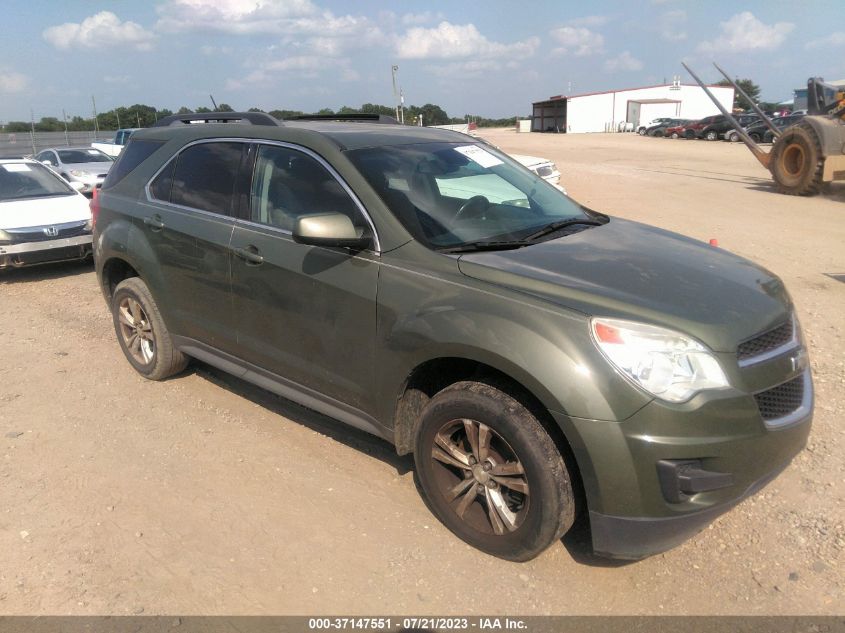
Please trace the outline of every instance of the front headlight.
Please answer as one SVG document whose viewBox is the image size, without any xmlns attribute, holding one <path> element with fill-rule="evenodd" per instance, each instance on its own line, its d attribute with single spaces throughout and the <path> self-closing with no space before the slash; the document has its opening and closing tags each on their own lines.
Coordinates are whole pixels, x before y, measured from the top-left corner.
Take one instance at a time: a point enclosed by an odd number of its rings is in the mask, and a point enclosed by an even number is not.
<svg viewBox="0 0 845 633">
<path fill-rule="evenodd" d="M 700 391 L 728 387 L 728 381 L 718 361 L 704 345 L 680 333 L 661 327 L 623 320 L 604 318 L 592 318 L 591 329 L 594 340 L 599 348 L 613 365 L 637 385 L 658 398 L 671 402 L 684 402 Z"/>
</svg>

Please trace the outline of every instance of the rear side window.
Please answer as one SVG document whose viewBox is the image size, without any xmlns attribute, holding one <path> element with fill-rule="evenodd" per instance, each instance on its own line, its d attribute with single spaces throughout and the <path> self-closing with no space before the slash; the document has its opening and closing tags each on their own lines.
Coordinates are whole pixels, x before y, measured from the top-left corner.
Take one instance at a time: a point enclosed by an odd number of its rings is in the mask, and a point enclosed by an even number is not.
<svg viewBox="0 0 845 633">
<path fill-rule="evenodd" d="M 209 212 L 230 215 L 232 214 L 234 194 L 239 168 L 246 145 L 242 143 L 230 142 L 212 142 L 197 144 L 186 149 L 179 154 L 173 174 L 170 199 L 172 203 Z"/>
<path fill-rule="evenodd" d="M 176 159 L 170 161 L 164 169 L 154 179 L 150 186 L 150 195 L 154 198 L 166 202 L 170 202 L 171 192 L 174 172 L 176 164 Z"/>
<path fill-rule="evenodd" d="M 131 140 L 129 144 L 122 150 L 116 161 L 111 167 L 101 189 L 107 189 L 115 185 L 163 145 L 163 141 L 139 140 Z"/>
</svg>

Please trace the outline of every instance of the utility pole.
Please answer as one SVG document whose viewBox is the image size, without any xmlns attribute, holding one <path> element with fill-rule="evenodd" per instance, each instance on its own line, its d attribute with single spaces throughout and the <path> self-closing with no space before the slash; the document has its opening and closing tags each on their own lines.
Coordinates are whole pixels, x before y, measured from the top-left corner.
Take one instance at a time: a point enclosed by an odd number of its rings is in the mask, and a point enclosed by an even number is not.
<svg viewBox="0 0 845 633">
<path fill-rule="evenodd" d="M 393 90 L 395 106 L 396 119 L 398 122 L 400 117 L 399 110 L 399 99 L 397 91 L 396 78 L 396 73 L 400 67 L 397 65 L 392 65 L 392 76 Z"/>
<path fill-rule="evenodd" d="M 34 156 L 36 154 L 35 135 L 35 130 L 34 115 L 32 107 L 30 111 L 31 115 L 31 144 Z"/>
<path fill-rule="evenodd" d="M 137 125 L 140 129 L 141 126 L 139 113 L 136 109 Z"/>
<path fill-rule="evenodd" d="M 64 124 L 65 129 L 66 145 L 70 147 L 69 139 L 67 121 L 66 113 L 64 109 L 65 108 L 62 109 Z"/>
<path fill-rule="evenodd" d="M 95 137 L 98 135 L 99 131 L 98 121 L 95 100 L 93 94 L 92 96 L 92 101 L 93 111 L 95 130 Z"/>
</svg>

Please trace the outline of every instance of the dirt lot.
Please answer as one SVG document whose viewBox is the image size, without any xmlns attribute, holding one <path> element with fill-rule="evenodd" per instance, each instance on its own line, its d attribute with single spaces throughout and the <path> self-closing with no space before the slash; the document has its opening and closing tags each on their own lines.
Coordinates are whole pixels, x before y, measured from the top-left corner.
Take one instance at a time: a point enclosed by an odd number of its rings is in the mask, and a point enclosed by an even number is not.
<svg viewBox="0 0 845 633">
<path fill-rule="evenodd" d="M 388 445 L 201 365 L 164 384 L 143 381 L 122 358 L 90 264 L 61 265 L 0 274 L 0 614 L 290 614 L 294 613 L 499 614 L 842 614 L 845 542 L 843 420 L 845 404 L 845 186 L 836 186 L 823 198 L 791 198 L 774 193 L 767 174 L 741 145 L 643 138 L 632 135 L 521 135 L 502 130 L 483 134 L 505 150 L 554 158 L 572 197 L 595 209 L 675 230 L 752 258 L 783 277 L 795 300 L 809 342 L 817 389 L 816 416 L 809 446 L 773 484 L 678 549 L 635 564 L 611 564 L 591 557 L 583 533 L 575 533 L 531 563 L 515 564 L 494 559 L 464 545 L 433 519 L 416 492 L 410 458 L 397 458 Z"/>
</svg>

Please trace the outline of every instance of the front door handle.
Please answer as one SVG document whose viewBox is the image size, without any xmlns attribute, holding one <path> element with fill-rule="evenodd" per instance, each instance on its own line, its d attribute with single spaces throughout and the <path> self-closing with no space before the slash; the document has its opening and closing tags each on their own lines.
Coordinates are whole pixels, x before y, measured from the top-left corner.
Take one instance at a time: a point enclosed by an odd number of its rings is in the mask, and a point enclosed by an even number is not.
<svg viewBox="0 0 845 633">
<path fill-rule="evenodd" d="M 263 263 L 264 259 L 258 248 L 250 244 L 248 247 L 242 248 L 240 247 L 232 249 L 236 256 L 246 261 L 247 265 L 257 266 Z"/>
<path fill-rule="evenodd" d="M 158 231 L 162 230 L 165 226 L 160 216 L 156 214 L 156 215 L 149 217 L 144 218 L 144 224 L 150 227 L 152 231 Z"/>
</svg>

